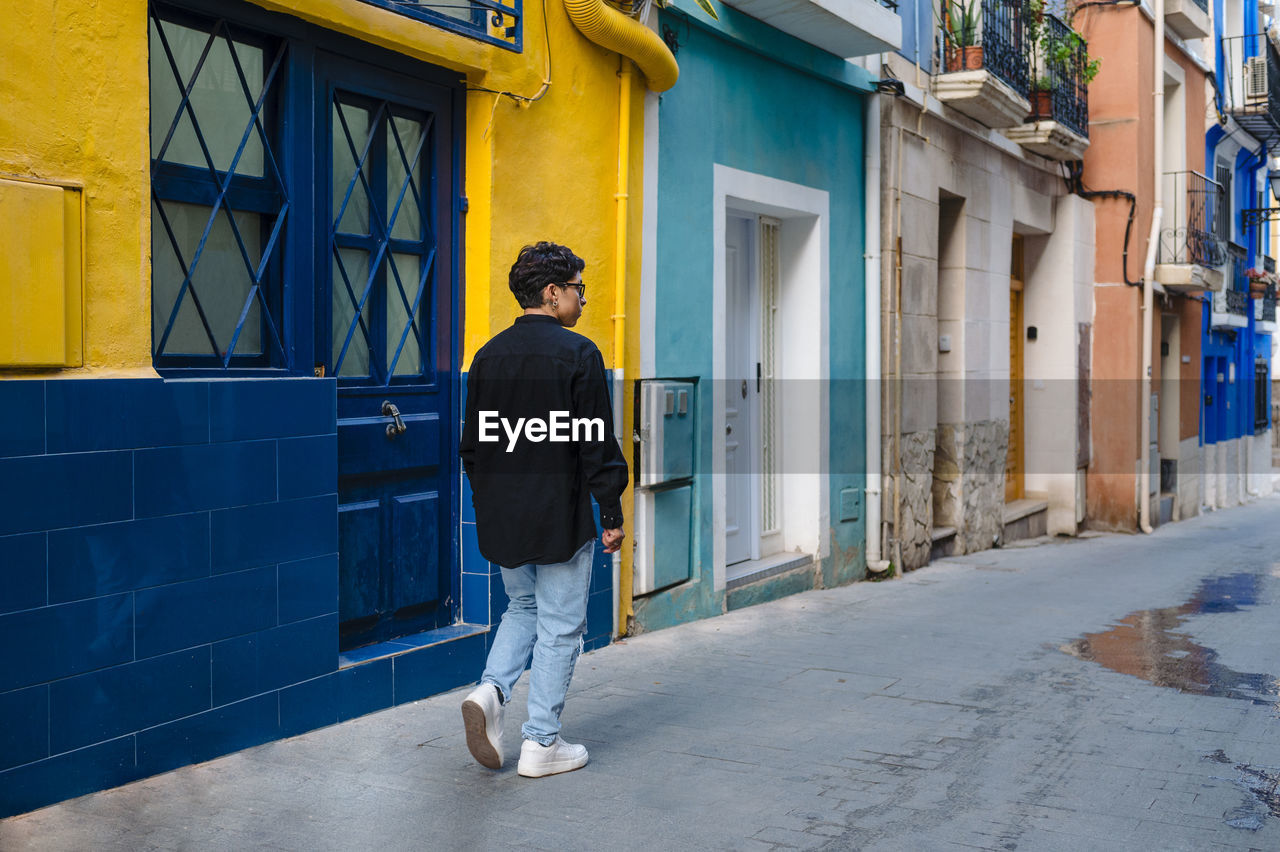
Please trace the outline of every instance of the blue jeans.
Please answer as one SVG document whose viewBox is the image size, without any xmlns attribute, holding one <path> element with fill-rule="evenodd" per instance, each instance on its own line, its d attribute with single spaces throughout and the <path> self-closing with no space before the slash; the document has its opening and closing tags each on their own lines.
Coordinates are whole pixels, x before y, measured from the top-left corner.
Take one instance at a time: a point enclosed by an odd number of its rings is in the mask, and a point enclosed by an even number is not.
<svg viewBox="0 0 1280 852">
<path fill-rule="evenodd" d="M 509 603 L 497 630 L 480 682 L 495 684 L 506 703 L 519 676 L 532 659 L 528 700 L 528 720 L 522 727 L 522 737 L 550 746 L 560 731 L 560 716 L 585 631 L 594 538 L 584 544 L 566 563 L 534 564 L 502 569 L 502 576 Z"/>
</svg>

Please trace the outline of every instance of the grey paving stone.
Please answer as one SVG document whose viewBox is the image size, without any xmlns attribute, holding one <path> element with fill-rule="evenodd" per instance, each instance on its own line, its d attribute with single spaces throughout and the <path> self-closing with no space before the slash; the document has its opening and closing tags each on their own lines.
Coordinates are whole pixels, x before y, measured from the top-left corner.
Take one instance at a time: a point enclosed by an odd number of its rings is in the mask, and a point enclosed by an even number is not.
<svg viewBox="0 0 1280 852">
<path fill-rule="evenodd" d="M 1258 605 L 1188 618 L 1177 628 L 1234 670 L 1280 674 L 1273 650 L 1280 641 L 1280 577 L 1271 575 L 1278 498 L 1161 528 L 1149 537 L 1105 535 L 943 560 L 897 581 L 812 592 L 611 645 L 583 658 L 564 714 L 565 736 L 588 744 L 593 761 L 580 772 L 536 781 L 514 775 L 525 687 L 520 684 L 504 727 L 508 767 L 496 773 L 474 765 L 466 751 L 457 708 L 464 689 L 0 822 L 0 850 L 37 850 L 400 849 L 966 849 L 1280 849 L 1280 826 L 1241 777 L 1237 764 L 1280 773 L 1280 732 L 1275 706 L 1181 692 L 1063 653 L 1059 647 L 1085 634 L 1103 632 L 1134 611 L 1182 605 L 1207 577 L 1251 571 L 1262 577 Z M 1242 812 L 1261 814 L 1256 831 L 1231 826 L 1226 820 Z M 1205 758 L 1221 749 L 1229 763 Z"/>
</svg>

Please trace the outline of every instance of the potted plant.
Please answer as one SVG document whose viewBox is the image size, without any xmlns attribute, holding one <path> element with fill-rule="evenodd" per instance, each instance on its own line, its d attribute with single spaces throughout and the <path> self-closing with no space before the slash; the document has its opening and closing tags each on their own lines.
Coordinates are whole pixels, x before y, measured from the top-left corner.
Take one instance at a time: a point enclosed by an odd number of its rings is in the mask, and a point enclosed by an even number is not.
<svg viewBox="0 0 1280 852">
<path fill-rule="evenodd" d="M 1034 120 L 1051 120 L 1053 116 L 1053 95 L 1057 88 L 1057 83 L 1050 77 L 1046 75 L 1039 76 L 1033 81 L 1031 95 L 1031 109 L 1030 118 Z"/>
<path fill-rule="evenodd" d="M 1053 94 L 1063 81 L 1052 74 L 1055 70 L 1061 75 L 1068 75 L 1074 63 L 1078 63 L 1080 81 L 1087 87 L 1100 71 L 1100 60 L 1088 56 L 1087 44 L 1079 34 L 1072 30 L 1064 35 L 1054 32 L 1043 24 L 1043 0 L 1032 0 L 1028 7 L 1028 31 L 1034 46 L 1034 75 L 1031 94 L 1031 120 L 1045 120 L 1053 118 Z"/>
<path fill-rule="evenodd" d="M 941 26 L 944 32 L 944 62 L 946 71 L 980 70 L 983 66 L 983 50 L 980 43 L 981 25 L 981 0 L 943 0 L 940 9 Z"/>
<path fill-rule="evenodd" d="M 1251 298 L 1258 299 L 1262 299 L 1267 293 L 1273 282 L 1273 276 L 1263 270 L 1255 268 L 1249 268 L 1245 273 L 1249 283 L 1249 294 Z"/>
</svg>

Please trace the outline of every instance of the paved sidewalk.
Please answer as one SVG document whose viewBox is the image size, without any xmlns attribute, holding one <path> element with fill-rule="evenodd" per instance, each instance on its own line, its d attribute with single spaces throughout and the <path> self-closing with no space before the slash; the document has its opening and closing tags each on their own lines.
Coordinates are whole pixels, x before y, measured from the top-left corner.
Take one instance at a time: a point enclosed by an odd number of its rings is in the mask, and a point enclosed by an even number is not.
<svg viewBox="0 0 1280 852">
<path fill-rule="evenodd" d="M 0 849 L 378 850 L 535 848 L 556 849 L 1280 849 L 1280 724 L 1275 674 L 1280 674 L 1280 498 L 1163 527 L 1150 537 L 1109 535 L 949 558 L 896 581 L 813 592 L 616 644 L 582 658 L 565 713 L 565 735 L 590 747 L 591 763 L 581 771 L 536 781 L 515 774 L 524 691 L 506 721 L 507 769 L 491 773 L 470 761 L 458 709 L 464 689 L 0 822 Z M 1132 670 L 1185 688 L 1163 687 L 1090 660 L 1118 654 Z"/>
</svg>

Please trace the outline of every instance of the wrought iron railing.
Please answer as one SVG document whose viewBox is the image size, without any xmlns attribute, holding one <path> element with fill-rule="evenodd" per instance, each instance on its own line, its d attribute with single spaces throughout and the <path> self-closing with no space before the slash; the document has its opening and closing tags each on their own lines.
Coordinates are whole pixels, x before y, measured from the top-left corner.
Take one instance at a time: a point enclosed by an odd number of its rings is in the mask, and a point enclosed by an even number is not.
<svg viewBox="0 0 1280 852">
<path fill-rule="evenodd" d="M 1088 61 L 1087 44 L 1071 27 L 1055 15 L 1045 14 L 1043 21 L 1045 43 L 1064 47 L 1045 51 L 1049 54 L 1041 58 L 1036 84 L 1038 88 L 1047 88 L 1052 94 L 1052 119 L 1084 137 L 1088 138 L 1088 112 L 1087 85 L 1084 78 L 1086 65 Z"/>
<path fill-rule="evenodd" d="M 1019 0 L 942 0 L 942 22 L 940 28 L 940 66 L 944 72 L 985 69 L 1025 97 L 1030 92 L 1030 37 L 1025 4 Z"/>
<path fill-rule="evenodd" d="M 1244 292 L 1237 290 L 1229 290 L 1225 292 L 1226 307 L 1229 313 L 1245 316 L 1248 297 Z"/>
<path fill-rule="evenodd" d="M 1254 387 L 1255 415 L 1254 424 L 1255 430 L 1265 430 L 1270 422 L 1268 401 L 1270 380 L 1268 364 L 1265 360 L 1257 360 L 1255 364 Z"/>
<path fill-rule="evenodd" d="M 1269 256 L 1263 256 L 1263 270 L 1274 275 L 1276 271 L 1276 262 L 1274 258 Z"/>
<path fill-rule="evenodd" d="M 367 3 L 385 8 L 429 24 L 511 50 L 521 52 L 523 47 L 522 0 L 413 0 L 362 0 Z"/>
<path fill-rule="evenodd" d="M 1195 171 L 1167 172 L 1164 177 L 1165 196 L 1168 200 L 1170 216 L 1167 220 L 1171 226 L 1162 230 L 1159 248 L 1159 262 L 1163 264 L 1193 264 L 1205 267 L 1218 267 L 1227 261 L 1225 246 L 1213 231 L 1211 218 L 1214 214 L 1222 188 L 1218 183 Z"/>
<path fill-rule="evenodd" d="M 1270 295 L 1262 298 L 1262 303 L 1261 320 L 1274 323 L 1276 320 L 1276 308 L 1277 300 L 1275 295 Z"/>
<path fill-rule="evenodd" d="M 1249 282 L 1247 272 L 1249 267 L 1248 258 L 1248 252 L 1245 247 L 1230 241 L 1227 245 L 1227 258 L 1231 267 L 1231 275 L 1228 290 L 1238 292 L 1243 295 L 1249 291 Z"/>
<path fill-rule="evenodd" d="M 1191 0 L 1199 9 L 1207 14 L 1208 12 L 1208 0 Z"/>
<path fill-rule="evenodd" d="M 1280 54 L 1265 33 L 1260 33 L 1222 39 L 1225 78 L 1222 88 L 1224 110 L 1231 115 L 1244 130 L 1269 147 L 1280 140 Z"/>
</svg>

